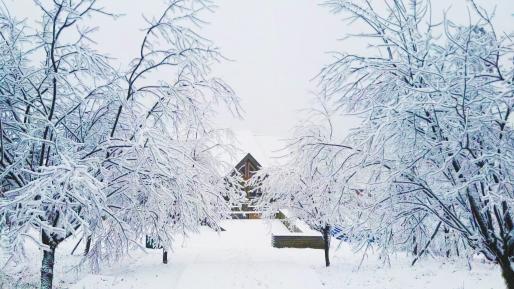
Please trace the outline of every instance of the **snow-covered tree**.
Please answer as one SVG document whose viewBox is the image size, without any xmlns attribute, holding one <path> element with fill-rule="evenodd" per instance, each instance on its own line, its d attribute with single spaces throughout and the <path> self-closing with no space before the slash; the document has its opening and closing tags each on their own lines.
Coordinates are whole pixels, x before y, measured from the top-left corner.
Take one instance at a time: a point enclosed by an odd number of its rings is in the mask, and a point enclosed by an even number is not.
<svg viewBox="0 0 514 289">
<path fill-rule="evenodd" d="M 513 69 L 512 58 L 514 53 L 511 39 L 496 32 L 489 14 L 471 0 L 469 9 L 474 15 L 467 26 L 458 25 L 447 19 L 441 24 L 432 23 L 430 1 L 385 1 L 386 10 L 381 12 L 369 1 L 330 0 L 325 2 L 335 13 L 346 12 L 355 20 L 366 24 L 370 31 L 357 35 L 359 40 L 369 40 L 369 49 L 363 54 L 338 54 L 334 62 L 323 70 L 321 77 L 323 93 L 339 103 L 341 111 L 359 115 L 363 121 L 344 142 L 349 167 L 342 169 L 348 180 L 345 186 L 352 186 L 352 174 L 365 171 L 368 177 L 367 191 L 361 198 L 375 202 L 368 212 L 372 217 L 366 226 L 376 234 L 377 243 L 388 249 L 407 250 L 416 254 L 416 259 L 428 251 L 435 254 L 460 256 L 475 252 L 500 265 L 508 288 L 514 288 L 514 273 L 511 262 L 514 257 L 513 226 L 512 218 L 513 202 L 514 136 L 512 127 L 508 125 L 514 103 Z"/>
<path fill-rule="evenodd" d="M 32 27 L 24 22 L 19 22 L 4 9 L 0 14 L 1 81 L 0 86 L 0 181 L 1 185 L 0 210 L 2 238 L 7 238 L 10 252 L 16 256 L 23 250 L 24 240 L 30 239 L 40 245 L 43 251 L 41 271 L 41 288 L 52 288 L 55 249 L 62 241 L 73 236 L 87 241 L 87 256 L 95 265 L 102 258 L 119 257 L 132 246 L 138 246 L 145 235 L 154 236 L 165 249 L 170 249 L 175 234 L 195 231 L 202 223 L 214 227 L 229 209 L 224 197 L 228 194 L 237 193 L 237 187 L 228 193 L 211 148 L 220 146 L 219 132 L 209 125 L 215 106 L 222 103 L 237 111 L 237 99 L 230 88 L 220 80 L 209 76 L 209 64 L 220 59 L 219 53 L 208 40 L 197 34 L 192 28 L 201 23 L 199 14 L 212 8 L 212 2 L 205 0 L 170 0 L 159 17 L 147 19 L 148 27 L 141 43 L 139 54 L 130 64 L 126 72 L 114 69 L 110 59 L 93 48 L 92 32 L 85 20 L 96 14 L 98 18 L 116 16 L 98 7 L 95 0 L 33 1 L 41 10 L 40 27 Z"/>
<path fill-rule="evenodd" d="M 321 233 L 324 239 L 325 261 L 326 267 L 330 265 L 329 251 L 330 247 L 331 229 L 335 226 L 345 224 L 347 215 L 341 209 L 348 209 L 347 203 L 352 194 L 342 193 L 343 187 L 339 182 L 339 175 L 341 167 L 334 157 L 334 151 L 339 150 L 340 146 L 335 146 L 331 149 L 325 145 L 335 142 L 328 109 L 324 105 L 320 112 L 325 116 L 324 120 L 328 120 L 328 125 L 318 123 L 319 118 L 317 113 L 309 120 L 298 127 L 290 144 L 287 148 L 286 163 L 279 166 L 261 169 L 253 178 L 253 185 L 263 193 L 259 200 L 257 207 L 271 217 L 280 210 L 285 209 L 289 210 L 294 217 L 303 221 L 315 230 Z"/>
</svg>

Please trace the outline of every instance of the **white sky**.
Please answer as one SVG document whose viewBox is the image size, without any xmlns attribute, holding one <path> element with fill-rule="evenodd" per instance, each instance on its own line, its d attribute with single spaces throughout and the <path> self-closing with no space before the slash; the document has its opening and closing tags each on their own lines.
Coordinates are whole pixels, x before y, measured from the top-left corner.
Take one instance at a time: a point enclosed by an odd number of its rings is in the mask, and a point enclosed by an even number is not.
<svg viewBox="0 0 514 289">
<path fill-rule="evenodd" d="M 317 5 L 317 1 L 309 0 L 222 0 L 216 14 L 212 16 L 211 25 L 205 31 L 218 43 L 225 55 L 235 61 L 216 66 L 214 71 L 230 82 L 241 98 L 245 113 L 243 122 L 235 122 L 225 117 L 220 119 L 221 123 L 236 129 L 246 128 L 257 134 L 273 135 L 281 137 L 288 136 L 299 118 L 300 110 L 309 107 L 309 102 L 316 87 L 312 79 L 329 59 L 325 52 L 331 49 L 342 48 L 337 39 L 343 37 L 342 24 L 337 18 L 330 15 L 326 9 Z"/>
<path fill-rule="evenodd" d="M 221 77 L 233 87 L 241 99 L 244 111 L 244 120 L 238 120 L 226 113 L 220 112 L 217 125 L 238 130 L 249 130 L 255 134 L 286 138 L 290 136 L 292 129 L 300 119 L 302 114 L 300 110 L 311 106 L 312 93 L 316 88 L 315 82 L 311 80 L 330 59 L 326 52 L 335 50 L 344 51 L 355 51 L 364 49 L 366 44 L 356 42 L 355 39 L 339 40 L 349 33 L 356 33 L 363 28 L 357 24 L 350 26 L 343 20 L 343 15 L 334 15 L 325 7 L 319 6 L 320 0 L 217 0 L 219 7 L 215 13 L 206 17 L 211 24 L 202 29 L 202 34 L 213 40 L 225 56 L 233 60 L 216 65 L 213 70 L 214 74 Z M 95 24 L 101 26 L 95 37 L 100 49 L 120 59 L 120 63 L 126 63 L 136 54 L 141 37 L 141 30 L 145 25 L 141 16 L 159 16 L 164 0 L 98 0 L 108 10 L 126 15 L 115 21 L 103 18 L 95 19 Z M 512 32 L 514 28 L 514 0 L 479 0 L 478 2 L 490 9 L 497 5 L 495 23 L 503 31 Z M 434 17 L 441 19 L 443 9 L 448 9 L 450 17 L 467 24 L 466 0 L 432 0 Z M 38 13 L 31 0 L 4 0 L 11 11 L 20 18 L 32 17 Z M 376 5 L 382 6 L 383 0 L 375 0 Z"/>
<path fill-rule="evenodd" d="M 365 49 L 366 43 L 356 43 L 356 39 L 340 40 L 350 33 L 354 33 L 363 27 L 357 23 L 353 26 L 348 26 L 347 22 L 342 20 L 345 16 L 332 14 L 327 7 L 320 6 L 321 0 L 220 0 L 217 12 L 210 17 L 210 26 L 205 29 L 207 35 L 219 45 L 225 55 L 236 62 L 223 63 L 215 68 L 215 73 L 219 74 L 231 84 L 241 98 L 246 120 L 240 122 L 224 116 L 220 120 L 220 124 L 236 129 L 246 128 L 259 135 L 271 135 L 279 137 L 289 137 L 301 114 L 300 110 L 309 107 L 313 96 L 311 92 L 316 90 L 316 82 L 311 80 L 329 60 L 328 51 L 355 51 Z M 514 0 L 484 0 L 478 2 L 483 4 L 488 8 L 493 8 L 497 5 L 496 23 L 504 29 L 514 31 Z M 449 8 L 449 16 L 465 22 L 468 16 L 465 6 L 466 0 L 432 0 L 436 18 L 442 19 L 442 10 Z M 373 3 L 382 4 L 384 0 L 377 0 Z"/>
</svg>

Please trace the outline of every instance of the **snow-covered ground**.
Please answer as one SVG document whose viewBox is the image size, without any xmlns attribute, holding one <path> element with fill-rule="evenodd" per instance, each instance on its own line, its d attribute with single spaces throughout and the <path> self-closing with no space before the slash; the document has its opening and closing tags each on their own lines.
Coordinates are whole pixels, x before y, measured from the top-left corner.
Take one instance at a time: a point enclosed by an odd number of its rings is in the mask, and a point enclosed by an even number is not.
<svg viewBox="0 0 514 289">
<path fill-rule="evenodd" d="M 102 270 L 102 274 L 79 274 L 72 268 L 58 267 L 56 275 L 58 288 L 86 289 L 171 289 L 239 288 L 313 289 L 317 288 L 376 289 L 496 289 L 504 287 L 498 268 L 492 265 L 477 262 L 472 264 L 473 270 L 469 271 L 464 264 L 447 263 L 442 260 L 423 260 L 414 267 L 409 266 L 411 259 L 398 257 L 391 260 L 391 266 L 384 265 L 374 254 L 369 254 L 361 266 L 362 253 L 354 253 L 348 245 L 342 244 L 338 250 L 333 250 L 332 265 L 329 269 L 324 267 L 323 251 L 310 249 L 277 249 L 271 247 L 271 231 L 280 231 L 282 224 L 278 221 L 246 220 L 231 220 L 223 222 L 224 232 L 217 233 L 205 228 L 198 235 L 194 235 L 170 255 L 170 261 L 168 265 L 161 264 L 161 250 L 134 253 L 131 257 L 117 265 Z M 31 276 L 37 277 L 37 266 L 40 260 L 35 260 L 30 270 L 36 270 Z M 338 244 L 334 243 L 334 249 Z"/>
</svg>

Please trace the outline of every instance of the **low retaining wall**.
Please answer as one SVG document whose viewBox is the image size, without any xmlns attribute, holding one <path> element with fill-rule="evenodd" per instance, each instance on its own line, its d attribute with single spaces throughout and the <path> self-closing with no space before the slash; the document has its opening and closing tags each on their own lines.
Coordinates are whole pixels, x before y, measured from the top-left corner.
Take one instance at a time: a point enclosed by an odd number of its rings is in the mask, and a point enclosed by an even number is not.
<svg viewBox="0 0 514 289">
<path fill-rule="evenodd" d="M 307 232 L 303 231 L 300 227 L 295 224 L 295 222 L 291 222 L 287 217 L 285 213 L 280 211 L 275 214 L 276 219 L 280 220 L 285 227 L 291 234 L 284 233 L 272 234 L 272 246 L 276 248 L 305 248 L 320 249 L 324 249 L 324 242 L 323 237 L 313 230 L 307 229 Z"/>
<path fill-rule="evenodd" d="M 324 239 L 320 236 L 316 236 L 294 235 L 272 235 L 272 243 L 273 247 L 280 248 L 305 248 L 320 249 L 324 249 Z"/>
<path fill-rule="evenodd" d="M 262 213 L 257 211 L 235 211 L 231 212 L 231 218 L 234 219 L 261 219 L 262 217 Z"/>
</svg>

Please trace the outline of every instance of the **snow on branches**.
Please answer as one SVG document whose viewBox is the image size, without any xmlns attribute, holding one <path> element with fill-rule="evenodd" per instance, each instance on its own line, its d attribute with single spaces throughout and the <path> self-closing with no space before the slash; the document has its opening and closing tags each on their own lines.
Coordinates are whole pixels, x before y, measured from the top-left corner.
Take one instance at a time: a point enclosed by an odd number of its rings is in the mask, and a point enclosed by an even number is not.
<svg viewBox="0 0 514 289">
<path fill-rule="evenodd" d="M 100 258 L 118 257 L 134 245 L 139 246 L 144 235 L 152 235 L 166 250 L 172 246 L 173 236 L 197 230 L 202 223 L 215 227 L 230 209 L 225 199 L 239 194 L 237 185 L 227 192 L 227 181 L 238 184 L 238 175 L 224 177 L 220 173 L 220 163 L 215 159 L 212 149 L 222 147 L 220 132 L 209 125 L 215 108 L 220 103 L 238 113 L 238 100 L 229 86 L 221 80 L 209 76 L 209 65 L 222 57 L 211 42 L 197 34 L 193 27 L 202 24 L 200 13 L 211 10 L 213 4 L 206 0 L 170 0 L 160 17 L 147 19 L 148 26 L 140 47 L 140 53 L 128 66 L 126 72 L 115 69 L 110 59 L 92 48 L 92 29 L 87 27 L 83 20 L 94 15 L 105 17 L 117 16 L 99 7 L 95 0 L 76 0 L 72 1 L 35 1 L 42 14 L 37 28 L 15 20 L 5 9 L 0 11 L 0 144 L 0 229 L 3 236 L 9 239 L 10 252 L 17 254 L 27 236 L 41 245 L 45 252 L 42 268 L 42 288 L 51 288 L 52 270 L 55 248 L 70 235 L 87 241 L 87 256 L 95 265 Z"/>
<path fill-rule="evenodd" d="M 349 207 L 360 203 L 351 199 L 356 197 L 359 190 L 347 188 L 341 181 L 342 157 L 346 157 L 346 154 L 334 157 L 343 145 L 338 144 L 333 133 L 332 121 L 327 107 L 323 106 L 320 111 L 323 118 L 329 125 L 321 125 L 316 121 L 310 121 L 298 126 L 290 143 L 284 150 L 287 151 L 287 162 L 280 166 L 261 169 L 253 178 L 253 184 L 262 194 L 258 203 L 259 210 L 263 211 L 264 215 L 273 216 L 280 210 L 288 209 L 292 216 L 303 221 L 323 235 L 325 242 L 326 266 L 330 265 L 328 253 L 331 233 L 331 229 L 337 226 L 353 224 L 357 216 L 352 214 L 358 209 Z M 317 119 L 321 115 L 316 113 Z"/>
<path fill-rule="evenodd" d="M 376 202 L 369 210 L 370 215 L 380 216 L 367 224 L 375 233 L 378 241 L 385 248 L 408 250 L 418 257 L 428 252 L 448 256 L 467 255 L 470 250 L 500 264 L 510 288 L 514 288 L 514 272 L 511 266 L 514 251 L 512 214 L 513 202 L 514 136 L 512 127 L 507 124 L 514 106 L 513 71 L 512 59 L 514 52 L 511 39 L 495 31 L 489 15 L 472 1 L 470 7 L 475 16 L 469 25 L 460 26 L 447 19 L 441 24 L 431 23 L 431 7 L 429 1 L 386 1 L 386 12 L 378 12 L 369 1 L 329 1 L 325 2 L 335 13 L 346 12 L 352 20 L 364 22 L 371 32 L 358 35 L 353 39 L 368 40 L 371 47 L 363 55 L 345 54 L 336 55 L 336 61 L 324 68 L 320 77 L 324 94 L 341 105 L 341 111 L 359 115 L 362 121 L 343 143 L 349 147 L 340 149 L 353 152 L 351 163 L 359 165 L 342 168 L 349 186 L 352 182 L 351 174 L 364 171 L 370 176 L 367 191 Z"/>
</svg>

